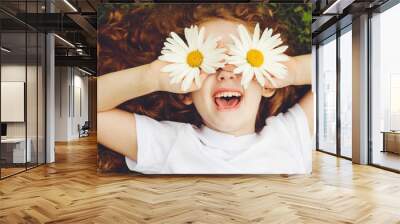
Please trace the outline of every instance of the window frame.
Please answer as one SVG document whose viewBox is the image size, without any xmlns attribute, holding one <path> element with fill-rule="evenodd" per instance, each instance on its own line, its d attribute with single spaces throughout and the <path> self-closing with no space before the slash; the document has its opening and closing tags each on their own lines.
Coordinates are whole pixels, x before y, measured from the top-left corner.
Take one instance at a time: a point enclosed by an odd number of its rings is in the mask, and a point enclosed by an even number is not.
<svg viewBox="0 0 400 224">
<path fill-rule="evenodd" d="M 316 129 L 316 150 L 324 153 L 348 160 L 352 161 L 352 158 L 342 155 L 341 150 L 341 126 L 340 109 L 341 99 L 340 94 L 341 74 L 340 59 L 341 61 L 340 54 L 340 37 L 348 32 L 352 32 L 352 24 L 351 22 L 340 29 L 337 29 L 336 32 L 326 38 L 319 41 L 316 45 L 316 70 L 315 68 L 316 74 L 316 122 L 317 120 Z M 320 148 L 319 138 L 320 134 L 319 125 L 319 91 L 318 91 L 320 83 L 319 66 L 319 60 L 320 56 L 318 50 L 321 44 L 330 42 L 331 41 L 336 41 L 336 62 L 335 60 L 336 66 L 336 153 L 329 152 L 325 150 Z"/>
</svg>

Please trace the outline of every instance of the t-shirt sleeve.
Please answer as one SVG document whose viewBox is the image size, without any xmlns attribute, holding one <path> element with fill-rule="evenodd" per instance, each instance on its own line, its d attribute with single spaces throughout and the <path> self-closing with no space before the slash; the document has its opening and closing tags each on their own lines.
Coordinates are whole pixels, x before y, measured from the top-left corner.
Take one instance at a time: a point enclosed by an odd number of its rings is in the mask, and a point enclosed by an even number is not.
<svg viewBox="0 0 400 224">
<path fill-rule="evenodd" d="M 136 124 L 137 146 L 137 161 L 131 159 L 127 157 L 125 157 L 127 167 L 132 171 L 135 171 L 143 173 L 160 173 L 164 165 L 166 159 L 173 145 L 180 130 L 182 130 L 187 124 L 169 121 L 158 121 L 143 115 L 134 114 Z"/>
<path fill-rule="evenodd" d="M 299 104 L 296 104 L 291 108 L 284 114 L 279 114 L 275 119 L 281 120 L 285 128 L 289 134 L 290 138 L 294 145 L 296 149 L 300 151 L 302 158 L 301 158 L 305 169 L 305 173 L 311 173 L 312 169 L 312 140 L 309 126 L 307 118 L 305 113 Z M 268 122 L 268 117 L 267 122 Z"/>
</svg>

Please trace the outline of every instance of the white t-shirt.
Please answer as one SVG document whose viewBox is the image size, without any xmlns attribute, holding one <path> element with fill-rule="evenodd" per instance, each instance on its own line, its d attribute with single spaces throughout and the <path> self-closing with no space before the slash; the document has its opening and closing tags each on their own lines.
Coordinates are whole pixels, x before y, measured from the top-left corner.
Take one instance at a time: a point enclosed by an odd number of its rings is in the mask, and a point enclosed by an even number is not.
<svg viewBox="0 0 400 224">
<path fill-rule="evenodd" d="M 189 124 L 169 121 L 157 121 L 146 116 L 135 114 L 137 135 L 137 162 L 126 157 L 126 164 L 130 170 L 148 174 L 257 174 L 299 174 L 310 173 L 312 168 L 312 155 L 311 138 L 306 116 L 300 106 L 296 103 L 288 112 L 267 118 L 266 125 L 261 132 L 237 137 L 219 132 L 204 126 L 200 129 Z"/>
</svg>

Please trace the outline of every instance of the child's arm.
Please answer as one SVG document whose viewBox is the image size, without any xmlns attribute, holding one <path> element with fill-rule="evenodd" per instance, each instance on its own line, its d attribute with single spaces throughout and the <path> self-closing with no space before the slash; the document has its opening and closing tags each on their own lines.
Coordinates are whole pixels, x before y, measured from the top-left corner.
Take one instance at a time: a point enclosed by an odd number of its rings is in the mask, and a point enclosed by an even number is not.
<svg viewBox="0 0 400 224">
<path fill-rule="evenodd" d="M 114 108 L 126 101 L 152 92 L 157 90 L 158 86 L 158 81 L 153 74 L 149 74 L 150 64 L 144 65 L 124 70 L 111 73 L 98 77 L 97 81 L 98 95 L 97 94 L 98 111 L 97 116 L 98 124 L 97 139 L 99 143 L 117 152 L 134 160 L 137 160 L 137 149 L 136 126 L 135 117 L 130 113 Z"/>
<path fill-rule="evenodd" d="M 111 149 L 134 160 L 137 158 L 137 149 L 136 128 L 135 117 L 130 113 L 114 108 L 126 101 L 152 92 L 158 90 L 158 79 L 156 79 L 154 74 L 150 74 L 150 64 L 144 65 L 124 70 L 111 73 L 98 77 L 97 82 L 98 111 L 97 115 L 98 119 L 98 133 L 97 138 L 98 142 Z"/>
<path fill-rule="evenodd" d="M 145 65 L 110 73 L 97 78 L 98 98 L 98 112 L 108 111 L 116 107 L 122 103 L 131 99 L 150 93 L 154 91 L 158 88 L 158 81 L 153 74 L 148 74 L 150 69 L 149 70 L 150 64 L 145 64 Z"/>
<path fill-rule="evenodd" d="M 312 59 L 311 54 L 306 54 L 308 55 L 304 55 L 292 57 L 291 56 L 290 60 L 284 63 L 287 67 L 289 76 L 285 79 L 281 79 L 273 78 L 275 86 L 270 83 L 271 82 L 266 82 L 265 88 L 279 88 L 284 87 L 290 85 L 311 85 L 312 73 Z M 310 90 L 300 101 L 299 104 L 305 113 L 307 117 L 308 122 L 311 134 L 313 134 L 314 122 L 314 99 L 313 94 Z"/>
<path fill-rule="evenodd" d="M 179 84 L 169 84 L 169 74 L 160 72 L 160 69 L 168 63 L 157 60 L 152 63 L 120 71 L 111 73 L 98 77 L 97 83 L 98 93 L 98 133 L 97 138 L 98 142 L 111 149 L 133 160 L 137 160 L 137 145 L 136 124 L 135 117 L 130 113 L 114 108 L 124 102 L 156 91 L 165 91 L 178 93 L 182 93 L 181 89 Z M 198 89 L 197 85 L 192 85 L 188 92 Z M 206 75 L 201 73 L 201 82 L 205 79 Z"/>
<path fill-rule="evenodd" d="M 306 93 L 300 101 L 299 104 L 305 113 L 307 117 L 308 122 L 310 131 L 310 135 L 314 133 L 314 97 L 312 91 L 310 91 Z"/>
<path fill-rule="evenodd" d="M 105 112 L 97 112 L 97 141 L 108 148 L 112 150 L 130 158 L 131 159 L 136 161 L 137 157 L 137 140 L 136 125 L 135 116 L 128 112 L 121 110 L 117 109 L 113 109 Z"/>
<path fill-rule="evenodd" d="M 303 55 L 291 58 L 287 63 L 289 74 L 292 73 L 295 78 L 294 79 L 293 85 L 312 85 L 312 59 L 311 54 L 306 54 L 308 55 Z M 311 135 L 314 131 L 314 97 L 312 91 L 308 91 L 303 97 L 300 101 L 299 104 L 305 113 L 307 117 L 308 122 Z"/>
<path fill-rule="evenodd" d="M 110 110 L 127 101 L 156 91 L 166 91 L 176 93 L 185 93 L 194 91 L 200 88 L 194 84 L 186 91 L 182 91 L 179 83 L 174 84 L 170 84 L 169 74 L 161 72 L 160 69 L 169 64 L 169 63 L 158 60 L 156 60 L 151 63 L 140 66 L 111 73 L 98 77 L 97 81 L 98 97 L 98 112 Z M 207 75 L 203 73 L 200 74 L 202 84 Z"/>
</svg>

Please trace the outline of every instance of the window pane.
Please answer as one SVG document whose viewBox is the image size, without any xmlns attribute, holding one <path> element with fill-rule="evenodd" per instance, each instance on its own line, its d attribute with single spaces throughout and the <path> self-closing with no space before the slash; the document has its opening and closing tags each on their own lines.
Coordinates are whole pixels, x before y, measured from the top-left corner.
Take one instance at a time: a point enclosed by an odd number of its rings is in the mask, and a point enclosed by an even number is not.
<svg viewBox="0 0 400 224">
<path fill-rule="evenodd" d="M 400 101 L 400 64 L 398 58 L 398 52 L 400 52 L 400 46 L 398 43 L 400 36 L 399 30 L 392 27 L 398 27 L 398 21 L 400 21 L 400 3 L 392 8 L 380 14 L 375 14 L 371 20 L 372 26 L 372 78 L 371 82 L 372 94 L 371 104 L 372 136 L 372 163 L 398 170 L 400 170 Z"/>
<path fill-rule="evenodd" d="M 352 158 L 352 34 L 351 30 L 341 35 L 340 40 L 340 109 L 341 131 L 341 155 L 347 157 Z"/>
<path fill-rule="evenodd" d="M 333 40 L 324 44 L 319 46 L 318 51 L 318 111 L 319 115 L 318 120 L 318 145 L 319 149 L 327 152 L 336 153 L 336 41 L 334 37 Z"/>
<path fill-rule="evenodd" d="M 26 101 L 27 105 L 27 140 L 28 140 L 31 153 L 30 154 L 30 159 L 27 164 L 28 168 L 33 167 L 37 165 L 37 115 L 38 117 L 37 110 L 37 72 L 38 74 L 37 65 L 38 60 L 37 55 L 37 32 L 27 32 L 27 47 L 28 51 L 27 60 L 27 78 L 26 82 L 27 90 L 27 97 Z"/>
<path fill-rule="evenodd" d="M 0 87 L 1 91 L 1 122 L 4 130 L 2 134 L 1 145 L 1 172 L 2 178 L 25 170 L 25 163 L 31 160 L 30 142 L 26 140 L 25 98 L 26 84 L 26 34 L 23 30 L 22 32 L 9 32 L 1 34 L 1 47 L 8 50 L 1 50 L 1 83 Z"/>
<path fill-rule="evenodd" d="M 45 50 L 45 36 L 43 33 L 39 33 L 38 38 L 39 38 L 38 45 L 38 102 L 38 164 L 42 164 L 45 163 L 45 59 L 46 55 Z"/>
</svg>

